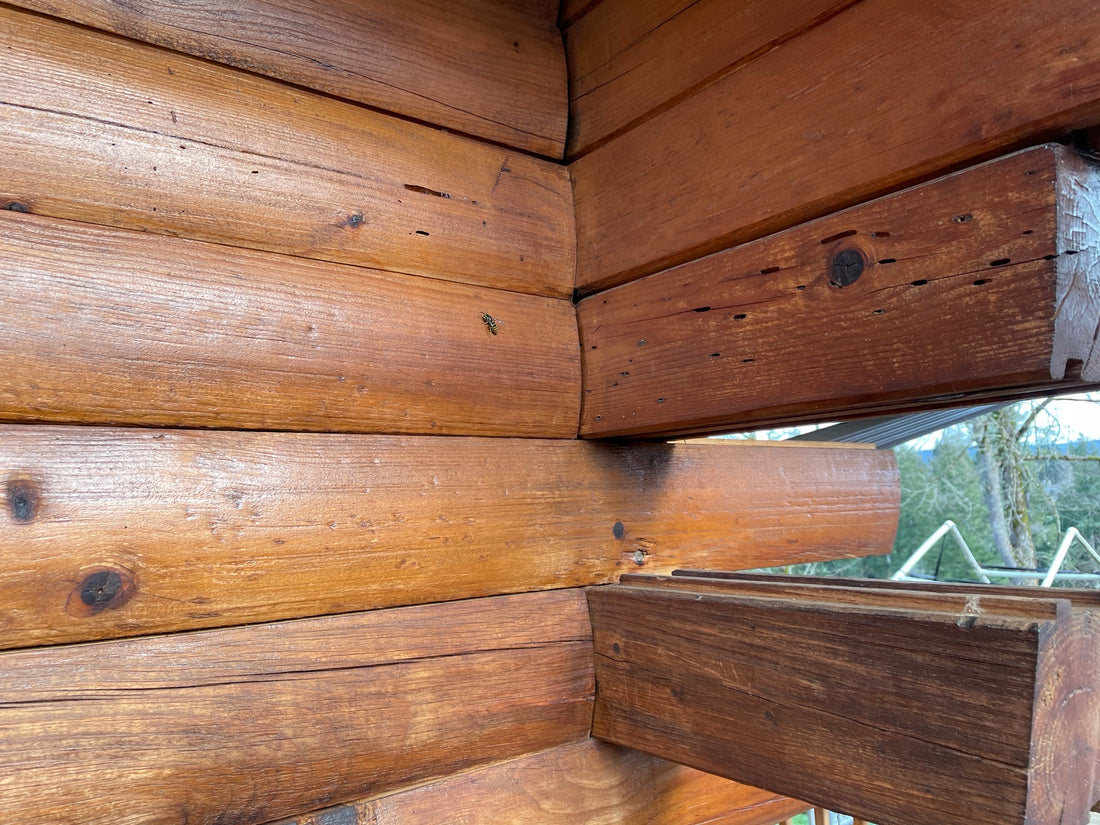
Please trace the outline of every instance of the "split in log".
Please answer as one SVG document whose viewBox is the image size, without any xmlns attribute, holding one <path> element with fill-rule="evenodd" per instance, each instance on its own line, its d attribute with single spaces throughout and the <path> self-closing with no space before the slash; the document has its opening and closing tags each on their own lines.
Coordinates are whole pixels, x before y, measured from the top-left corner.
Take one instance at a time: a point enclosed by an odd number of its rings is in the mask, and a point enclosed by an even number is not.
<svg viewBox="0 0 1100 825">
<path fill-rule="evenodd" d="M 0 585 L 7 597 L 0 621 L 3 646 L 20 647 L 227 625 L 608 582 L 629 571 L 667 571 L 685 565 L 746 568 L 888 552 L 899 515 L 897 471 L 892 452 L 847 447 L 783 446 L 720 441 L 684 444 L 608 444 L 561 440 L 324 435 L 9 425 L 0 428 Z"/>
<path fill-rule="evenodd" d="M 0 77 L 0 206 L 21 211 L 537 294 L 570 298 L 573 286 L 575 246 L 571 190 L 567 170 L 554 163 L 412 123 L 215 64 L 7 8 L 0 8 L 0 45 L 7 67 Z"/>
<path fill-rule="evenodd" d="M 335 95 L 436 125 L 557 158 L 562 157 L 567 115 L 564 57 L 556 21 L 557 3 L 547 0 L 376 0 L 368 4 L 351 0 L 228 0 L 165 3 L 152 0 L 130 0 L 124 4 L 103 0 L 15 0 L 13 4 Z"/>
<path fill-rule="evenodd" d="M 578 288 L 586 294 L 790 227 L 1003 151 L 1100 122 L 1100 19 L 1092 0 L 1052 0 L 1022 5 L 1018 0 L 998 0 L 963 8 L 941 3 L 863 0 L 573 163 L 578 235 Z"/>
<path fill-rule="evenodd" d="M 771 825 L 808 807 L 803 803 L 678 765 L 629 749 L 618 748 L 592 739 L 453 777 L 381 798 L 328 809 L 285 821 L 277 825 L 377 825 L 384 822 L 405 825 L 436 825 L 459 822 L 463 825 L 733 825 Z"/>
<path fill-rule="evenodd" d="M 10 822 L 79 822 L 88 825 L 177 825 L 188 822 L 262 823 L 337 802 L 357 799 L 587 738 L 593 694 L 590 630 L 582 592 L 568 590 L 160 637 L 6 653 L 0 656 L 0 776 L 0 807 Z"/>
<path fill-rule="evenodd" d="M 1100 346 L 1096 342 L 1100 309 L 1100 171 L 1065 146 L 1049 145 L 1018 153 L 587 298 L 577 306 L 584 355 L 581 435 L 592 437 L 668 434 L 742 429 L 1046 393 L 1100 383 Z"/>
<path fill-rule="evenodd" d="M 570 437 L 577 433 L 579 367 L 574 310 L 568 301 L 108 228 L 0 211 L 0 304 L 0 347 L 6 367 L 0 389 L 0 419 L 14 420 L 319 431 L 385 432 Z"/>
<path fill-rule="evenodd" d="M 1098 728 L 1097 630 L 1092 610 L 1075 608 L 1049 591 L 1030 598 L 981 596 L 951 591 L 915 593 L 898 584 L 886 591 L 855 588 L 818 599 L 806 585 L 764 587 L 738 581 L 682 578 L 646 579 L 590 590 L 598 687 L 593 736 L 885 825 L 937 825 L 946 821 L 984 825 L 1084 823 L 1093 801 Z"/>
</svg>

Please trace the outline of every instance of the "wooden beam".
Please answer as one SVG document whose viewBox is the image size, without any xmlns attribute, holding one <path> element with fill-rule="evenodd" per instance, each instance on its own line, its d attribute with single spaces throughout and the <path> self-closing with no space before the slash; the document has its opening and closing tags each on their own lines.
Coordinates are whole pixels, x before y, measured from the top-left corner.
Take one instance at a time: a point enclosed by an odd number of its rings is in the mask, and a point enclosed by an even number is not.
<svg viewBox="0 0 1100 825">
<path fill-rule="evenodd" d="M 566 298 L 572 295 L 575 248 L 571 190 L 567 171 L 556 164 L 412 123 L 246 73 L 8 8 L 0 8 L 0 46 L 10 67 L 0 78 L 0 205 L 21 211 L 525 292 Z"/>
<path fill-rule="evenodd" d="M 458 821 L 468 825 L 641 825 L 771 825 L 808 807 L 802 803 L 650 756 L 634 750 L 620 748 L 591 739 L 453 777 L 377 799 L 331 808 L 286 820 L 277 825 L 374 825 L 391 822 L 406 825 L 432 825 Z"/>
<path fill-rule="evenodd" d="M 7 366 L 0 385 L 0 418 L 15 420 L 269 429 L 571 437 L 577 432 L 579 372 L 574 311 L 568 301 L 358 268 L 0 211 L 0 298 L 7 310 L 0 317 L 0 348 Z"/>
<path fill-rule="evenodd" d="M 261 823 L 337 801 L 353 799 L 585 738 L 590 724 L 593 683 L 589 631 L 582 593 L 570 592 L 518 596 L 181 635 L 9 653 L 0 657 L 0 725 L 5 743 L 0 752 L 0 806 L 13 821 L 133 825 L 177 825 L 182 822 Z"/>
<path fill-rule="evenodd" d="M 977 399 L 1049 392 L 1100 382 L 1097 324 L 1100 317 L 1100 172 L 1068 148 L 1048 145 L 997 160 L 734 249 L 719 253 L 583 300 L 577 308 L 584 356 L 581 435 L 596 437 L 718 431 L 963 403 Z"/>
<path fill-rule="evenodd" d="M 897 586 L 892 606 L 835 603 L 795 592 L 760 595 L 742 591 L 738 582 L 715 580 L 694 588 L 682 581 L 665 583 L 649 581 L 590 589 L 598 688 L 593 735 L 884 825 L 954 822 L 994 823 L 1085 823 L 1092 801 L 1098 736 L 1096 630 L 1091 611 L 1072 611 L 1069 601 L 1034 598 L 1032 614 L 992 612 L 993 603 L 975 604 L 971 595 L 953 595 L 955 609 L 929 608 L 928 596 L 915 597 Z"/>
<path fill-rule="evenodd" d="M 13 0 L 19 6 L 300 85 L 447 128 L 557 158 L 562 156 L 567 115 L 564 55 L 556 25 L 557 3 L 514 0 L 382 0 L 368 5 L 347 0 L 253 0 L 160 3 L 149 0 L 119 4 L 103 0 Z"/>
<path fill-rule="evenodd" d="M 571 114 L 568 156 L 573 160 L 685 99 L 716 80 L 807 31 L 852 4 L 853 0 L 790 0 L 779 5 L 762 0 L 732 3 L 727 0 L 643 0 L 606 0 L 565 30 L 566 53 L 569 66 Z"/>
<path fill-rule="evenodd" d="M 892 452 L 838 447 L 781 447 L 731 442 L 626 445 L 557 440 L 364 436 L 174 431 L 11 425 L 0 427 L 0 587 L 6 594 L 2 646 L 19 647 L 182 630 L 614 581 L 625 571 L 666 571 L 686 565 L 743 568 L 888 552 L 897 522 L 899 487 Z"/>
<path fill-rule="evenodd" d="M 572 164 L 579 246 L 578 289 L 589 293 L 781 230 L 1036 139 L 1100 123 L 1100 25 L 1091 0 L 1060 0 L 1022 5 L 1016 0 L 999 0 L 964 10 L 933 2 L 866 0 L 763 56 Z"/>
</svg>

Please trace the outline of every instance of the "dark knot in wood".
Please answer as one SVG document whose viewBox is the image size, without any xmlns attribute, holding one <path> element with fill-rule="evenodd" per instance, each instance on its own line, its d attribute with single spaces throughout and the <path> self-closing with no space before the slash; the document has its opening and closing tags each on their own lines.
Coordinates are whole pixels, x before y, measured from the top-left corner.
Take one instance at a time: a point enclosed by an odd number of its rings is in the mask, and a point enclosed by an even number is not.
<svg viewBox="0 0 1100 825">
<path fill-rule="evenodd" d="M 40 491 L 38 485 L 33 481 L 22 477 L 8 480 L 6 492 L 9 509 L 12 519 L 19 523 L 26 523 L 32 521 L 38 513 L 40 498 Z"/>
<path fill-rule="evenodd" d="M 124 569 L 104 568 L 87 573 L 70 595 L 67 607 L 70 614 L 83 617 L 93 616 L 105 610 L 121 607 L 134 595 L 136 588 L 132 575 Z"/>
<path fill-rule="evenodd" d="M 832 286 L 842 288 L 851 285 L 857 281 L 865 269 L 866 261 L 863 254 L 859 249 L 852 247 L 846 247 L 836 252 L 831 259 L 829 267 L 829 281 Z"/>
</svg>

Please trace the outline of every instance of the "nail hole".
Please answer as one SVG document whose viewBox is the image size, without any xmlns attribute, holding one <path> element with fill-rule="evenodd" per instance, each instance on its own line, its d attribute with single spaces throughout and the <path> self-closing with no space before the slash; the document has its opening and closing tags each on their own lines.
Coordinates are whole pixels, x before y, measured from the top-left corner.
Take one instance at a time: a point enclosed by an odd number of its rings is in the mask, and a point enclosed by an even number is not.
<svg viewBox="0 0 1100 825">
<path fill-rule="evenodd" d="M 928 283 L 926 279 L 919 279 L 912 282 L 911 283 L 912 286 L 922 286 Z"/>
<path fill-rule="evenodd" d="M 756 359 L 750 358 L 745 358 L 747 359 L 742 359 L 742 363 L 745 364 L 754 363 Z"/>
<path fill-rule="evenodd" d="M 711 310 L 711 306 L 705 306 L 701 307 L 696 307 L 693 311 L 697 313 L 703 313 L 707 312 Z"/>
<path fill-rule="evenodd" d="M 885 310 L 879 309 L 872 311 L 873 316 L 874 315 L 879 316 L 885 314 Z"/>
<path fill-rule="evenodd" d="M 969 222 L 973 220 L 973 215 L 968 213 L 957 215 L 951 219 L 956 223 L 964 223 Z"/>
<path fill-rule="evenodd" d="M 879 231 L 871 233 L 873 238 L 887 238 L 891 236 L 891 233 L 887 231 Z"/>
<path fill-rule="evenodd" d="M 426 231 L 422 230 L 416 230 L 415 234 L 426 237 L 430 235 L 430 233 Z"/>
<path fill-rule="evenodd" d="M 891 264 L 896 262 L 896 258 L 885 258 L 878 261 L 879 264 Z"/>
<path fill-rule="evenodd" d="M 734 320 L 744 320 L 747 318 L 747 314 L 743 313 L 740 313 L 733 316 Z"/>
<path fill-rule="evenodd" d="M 984 285 L 985 284 L 989 282 L 985 279 L 977 279 L 973 281 L 973 285 L 978 286 Z"/>
<path fill-rule="evenodd" d="M 998 267 L 1007 265 L 1012 262 L 1010 258 L 1003 258 L 990 261 L 989 265 L 992 267 Z"/>
<path fill-rule="evenodd" d="M 779 267 L 774 266 L 759 270 L 759 274 L 764 275 L 771 274 L 779 271 Z"/>
</svg>

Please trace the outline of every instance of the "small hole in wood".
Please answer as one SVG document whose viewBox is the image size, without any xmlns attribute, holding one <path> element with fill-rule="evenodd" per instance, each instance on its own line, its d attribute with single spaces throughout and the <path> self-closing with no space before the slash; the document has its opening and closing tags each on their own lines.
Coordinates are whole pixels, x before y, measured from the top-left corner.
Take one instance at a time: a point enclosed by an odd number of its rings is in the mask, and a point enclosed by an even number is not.
<svg viewBox="0 0 1100 825">
<path fill-rule="evenodd" d="M 922 286 L 928 283 L 926 279 L 919 279 L 912 282 L 911 283 L 912 286 Z"/>
<path fill-rule="evenodd" d="M 707 312 L 711 310 L 711 306 L 705 306 L 701 307 L 696 307 L 693 311 L 697 313 L 703 313 Z"/>
<path fill-rule="evenodd" d="M 879 309 L 877 309 L 872 312 L 873 315 L 880 316 L 885 314 L 885 310 Z"/>
<path fill-rule="evenodd" d="M 823 245 L 827 245 L 840 240 L 844 238 L 853 236 L 857 234 L 857 230 L 849 230 L 824 238 L 819 242 Z"/>
<path fill-rule="evenodd" d="M 415 234 L 426 237 L 430 235 L 430 233 L 426 231 L 422 230 L 416 230 Z"/>
<path fill-rule="evenodd" d="M 878 260 L 878 264 L 891 264 L 896 262 L 896 258 L 886 258 Z"/>
<path fill-rule="evenodd" d="M 964 223 L 969 222 L 973 220 L 973 215 L 969 213 L 965 213 L 963 214 L 957 215 L 952 218 L 952 222 L 959 223 Z"/>
<path fill-rule="evenodd" d="M 977 279 L 973 281 L 973 285 L 978 286 L 984 285 L 989 282 L 988 281 L 987 279 Z"/>
<path fill-rule="evenodd" d="M 798 285 L 797 287 L 796 285 L 796 290 L 801 291 L 805 290 L 806 289 L 806 285 Z"/>
<path fill-rule="evenodd" d="M 747 314 L 743 313 L 740 313 L 733 316 L 734 320 L 744 320 L 747 318 Z"/>
<path fill-rule="evenodd" d="M 1007 265 L 1011 263 L 1011 258 L 1002 258 L 994 260 L 989 263 L 990 267 L 998 267 Z"/>
<path fill-rule="evenodd" d="M 750 358 L 745 358 L 747 359 L 742 359 L 742 363 L 745 364 L 754 363 L 756 359 Z"/>
<path fill-rule="evenodd" d="M 780 268 L 775 266 L 769 267 L 759 270 L 759 274 L 764 275 L 771 274 L 779 271 Z"/>
<path fill-rule="evenodd" d="M 886 231 L 878 231 L 872 233 L 872 238 L 886 238 L 890 237 L 890 232 Z"/>
</svg>

